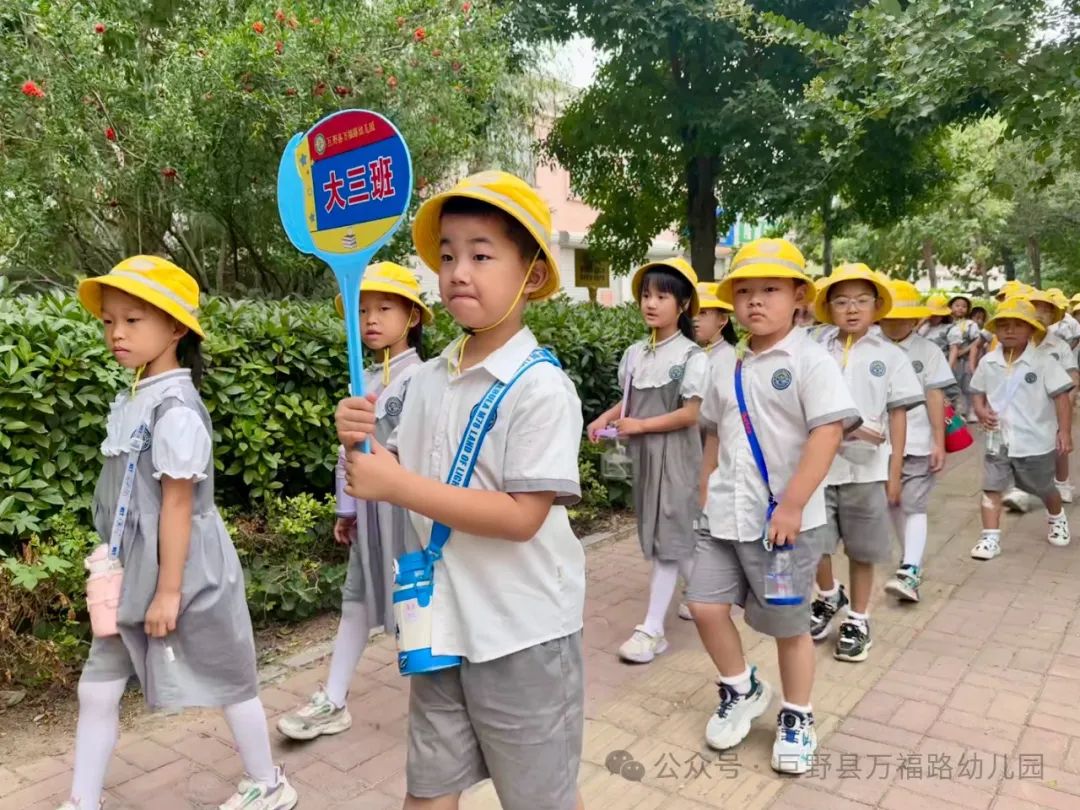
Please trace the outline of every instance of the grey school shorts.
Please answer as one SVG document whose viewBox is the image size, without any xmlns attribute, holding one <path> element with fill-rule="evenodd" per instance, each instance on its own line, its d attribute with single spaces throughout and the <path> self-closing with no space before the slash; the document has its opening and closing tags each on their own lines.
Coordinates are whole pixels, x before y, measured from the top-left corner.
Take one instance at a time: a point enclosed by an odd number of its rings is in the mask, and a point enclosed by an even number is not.
<svg viewBox="0 0 1080 810">
<path fill-rule="evenodd" d="M 1054 486 L 1056 453 L 1052 452 L 1044 455 L 1025 457 L 1013 457 L 985 454 L 984 459 L 984 468 L 983 491 L 988 492 L 1003 492 L 1009 490 L 1014 480 L 1017 488 L 1044 499 L 1057 491 Z"/>
<path fill-rule="evenodd" d="M 796 591 L 803 596 L 803 604 L 787 606 L 771 605 L 765 601 L 765 579 L 769 564 L 769 553 L 760 541 L 744 542 L 715 538 L 708 533 L 707 523 L 702 519 L 693 561 L 693 570 L 686 594 L 686 601 L 709 604 L 738 604 L 744 608 L 747 624 L 757 631 L 774 638 L 789 638 L 809 633 L 811 614 L 809 609 L 817 566 L 822 553 L 823 526 L 801 532 L 793 547 L 794 560 L 793 583 Z"/>
<path fill-rule="evenodd" d="M 584 707 L 584 673 L 581 631 L 483 663 L 463 662 L 460 667 L 411 677 L 406 777 L 408 794 L 420 799 L 458 793 L 490 777 L 504 810 L 574 810 L 577 806 L 577 781 L 583 743 Z"/>
<path fill-rule="evenodd" d="M 930 493 L 933 486 L 934 476 L 930 469 L 930 457 L 909 455 L 904 458 L 901 480 L 902 485 L 901 506 L 903 513 L 907 515 L 927 513 Z"/>
<path fill-rule="evenodd" d="M 824 554 L 835 554 L 842 538 L 847 556 L 856 562 L 874 564 L 889 563 L 893 557 L 885 483 L 880 481 L 867 483 L 854 483 L 826 486 L 825 495 L 827 526 L 824 548 Z"/>
</svg>

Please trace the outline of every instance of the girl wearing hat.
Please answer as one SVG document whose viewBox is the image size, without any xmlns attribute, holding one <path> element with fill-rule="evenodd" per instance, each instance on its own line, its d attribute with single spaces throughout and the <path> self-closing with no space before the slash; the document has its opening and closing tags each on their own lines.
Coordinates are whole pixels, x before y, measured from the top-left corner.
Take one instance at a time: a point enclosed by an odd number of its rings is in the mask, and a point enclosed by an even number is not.
<svg viewBox="0 0 1080 810">
<path fill-rule="evenodd" d="M 944 353 L 948 354 L 947 335 L 951 327 L 950 310 L 947 304 L 947 298 L 943 294 L 935 293 L 927 297 L 926 305 L 930 312 L 929 316 L 920 325 L 917 330 L 917 334 L 931 341 Z"/>
<path fill-rule="evenodd" d="M 199 288 L 189 275 L 165 259 L 137 255 L 118 264 L 109 274 L 83 281 L 78 288 L 82 305 L 103 322 L 105 343 L 120 365 L 136 372 L 133 388 L 118 394 L 108 418 L 106 437 L 101 447 L 104 462 L 93 500 L 94 523 L 105 545 L 89 559 L 88 600 L 96 632 L 80 681 L 72 797 L 62 810 L 97 808 L 118 732 L 120 701 L 130 676 L 137 676 L 150 708 L 222 707 L 248 775 L 223 810 L 288 810 L 297 804 L 297 794 L 273 762 L 263 706 L 258 696 L 255 650 L 240 561 L 214 503 L 211 419 L 197 391 L 201 369 L 200 346 L 204 333 L 197 318 Z M 115 607 L 96 603 L 89 594 L 98 572 L 114 571 L 123 566 Z"/>
<path fill-rule="evenodd" d="M 957 410 L 966 417 L 969 422 L 976 421 L 970 402 L 969 387 L 971 375 L 975 368 L 981 337 L 981 331 L 976 323 L 968 318 L 971 307 L 971 300 L 966 295 L 955 295 L 947 302 L 953 318 L 953 323 L 947 334 L 949 364 L 959 385 L 960 393 L 956 405 Z"/>
<path fill-rule="evenodd" d="M 732 351 L 737 339 L 731 316 L 733 309 L 731 305 L 717 296 L 716 291 L 718 285 L 714 283 L 699 283 L 697 287 L 699 303 L 699 311 L 693 320 L 696 341 L 711 359 L 723 352 Z"/>
<path fill-rule="evenodd" d="M 386 503 L 358 501 L 346 493 L 346 453 L 340 447 L 337 468 L 337 519 L 334 530 L 335 541 L 350 548 L 340 621 L 331 658 L 326 686 L 316 691 L 308 702 L 278 719 L 278 730 L 288 738 L 303 741 L 348 730 L 352 722 L 346 703 L 349 686 L 373 627 L 393 627 L 393 562 L 405 549 L 405 515 L 402 509 Z M 410 379 L 422 364 L 420 352 L 423 326 L 432 322 L 432 314 L 420 297 L 418 282 L 409 269 L 387 261 L 370 265 L 362 280 L 360 307 L 363 344 L 381 360 L 367 374 L 364 390 L 375 396 L 376 440 L 384 446 L 398 425 Z M 345 315 L 340 294 L 335 302 L 339 315 Z M 363 525 L 358 528 L 358 515 L 363 517 Z"/>
<path fill-rule="evenodd" d="M 619 365 L 619 382 L 629 394 L 626 402 L 617 402 L 588 426 L 589 440 L 598 442 L 600 431 L 612 424 L 620 437 L 629 437 L 633 469 L 633 491 L 639 538 L 645 558 L 654 561 L 646 619 L 619 649 L 619 656 L 628 662 L 647 663 L 668 648 L 663 623 L 680 575 L 688 582 L 695 541 L 693 518 L 699 513 L 698 480 L 702 462 L 702 445 L 698 422 L 699 408 L 707 381 L 708 357 L 694 341 L 692 318 L 698 314 L 697 277 L 691 266 L 680 257 L 644 265 L 633 275 L 632 288 L 651 336 L 628 347 Z M 689 611 L 680 604 L 679 615 L 689 620 Z"/>
</svg>

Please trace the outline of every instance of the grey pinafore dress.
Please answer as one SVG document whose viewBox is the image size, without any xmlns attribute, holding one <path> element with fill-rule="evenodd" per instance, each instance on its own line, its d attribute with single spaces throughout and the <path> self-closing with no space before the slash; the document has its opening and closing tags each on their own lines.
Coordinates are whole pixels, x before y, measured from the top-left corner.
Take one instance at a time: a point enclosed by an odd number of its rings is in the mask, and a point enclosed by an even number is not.
<svg viewBox="0 0 1080 810">
<path fill-rule="evenodd" d="M 702 441 L 698 425 L 693 425 L 680 430 L 629 437 L 629 451 L 633 466 L 633 495 L 640 543 L 646 560 L 679 561 L 691 558 L 695 544 L 693 522 L 698 512 L 698 483 L 702 460 Z M 670 413 L 682 407 L 687 399 L 702 398 L 707 380 L 708 359 L 701 348 L 679 332 L 652 347 L 648 340 L 635 343 L 624 353 L 619 372 L 619 383 L 624 386 L 627 370 L 632 374 L 630 396 L 625 415 L 635 418 L 647 418 Z"/>
<path fill-rule="evenodd" d="M 955 341 L 959 337 L 959 349 L 957 363 L 954 374 L 960 394 L 954 400 L 957 409 L 962 417 L 966 417 L 971 411 L 971 396 L 969 388 L 971 379 L 974 369 L 969 367 L 968 355 L 973 344 L 981 338 L 981 333 L 976 322 L 966 319 L 962 319 L 952 325 L 948 333 L 948 346 L 946 353 L 950 351 Z"/>
<path fill-rule="evenodd" d="M 342 590 L 343 602 L 364 602 L 370 627 L 375 627 L 392 622 L 393 566 L 394 560 L 406 550 L 406 514 L 400 507 L 380 502 L 358 501 L 344 491 L 345 479 L 345 450 L 340 447 L 337 469 L 337 512 L 339 517 L 358 517 L 356 531 L 350 549 L 346 580 Z M 416 351 L 411 349 L 393 358 L 390 363 L 391 381 L 384 389 L 381 364 L 365 376 L 365 391 L 377 394 L 375 409 L 376 421 L 375 440 L 385 446 L 398 425 L 410 378 L 424 364 Z"/>
<path fill-rule="evenodd" d="M 133 397 L 128 391 L 118 397 L 109 418 L 109 434 L 101 447 L 106 457 L 93 499 L 94 525 L 103 542 L 109 542 L 132 431 L 144 421 L 152 433 L 151 447 L 140 452 L 121 551 L 124 574 L 118 617 L 119 636 L 94 639 L 81 678 L 90 681 L 110 681 L 137 675 L 148 705 L 153 709 L 227 706 L 257 697 L 256 659 L 252 627 L 246 602 L 244 578 L 238 556 L 214 502 L 214 468 L 209 443 L 212 432 L 210 418 L 186 368 L 151 377 L 139 384 Z M 176 629 L 162 640 L 148 637 L 144 630 L 144 618 L 156 592 L 158 576 L 158 537 L 162 495 L 155 473 L 202 477 L 195 485 L 189 550 L 182 577 L 181 600 Z M 155 426 L 173 408 L 190 409 L 189 424 L 202 424 L 208 457 L 201 471 L 181 470 L 182 462 L 166 465 L 173 469 L 156 470 L 154 458 L 161 458 L 167 446 L 178 448 L 178 458 L 185 455 L 185 445 L 195 444 L 191 436 L 155 434 Z"/>
</svg>

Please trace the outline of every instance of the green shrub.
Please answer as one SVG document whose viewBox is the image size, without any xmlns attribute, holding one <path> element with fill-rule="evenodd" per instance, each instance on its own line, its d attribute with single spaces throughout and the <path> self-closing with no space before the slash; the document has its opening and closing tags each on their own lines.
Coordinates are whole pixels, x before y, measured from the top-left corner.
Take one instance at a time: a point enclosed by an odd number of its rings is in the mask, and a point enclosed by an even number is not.
<svg viewBox="0 0 1080 810">
<path fill-rule="evenodd" d="M 268 495 L 330 492 L 336 451 L 332 423 L 335 402 L 347 392 L 347 362 L 343 329 L 330 302 L 209 300 L 201 313 L 208 335 L 204 348 L 208 367 L 201 392 L 213 419 L 218 498 L 223 506 L 250 511 Z M 98 451 L 111 401 L 131 377 L 111 359 L 102 341 L 100 327 L 70 294 L 5 297 L 0 290 L 0 548 L 14 549 L 15 540 L 42 531 L 48 518 L 65 507 L 86 516 L 100 464 Z M 552 347 L 579 390 L 586 424 L 620 396 L 615 374 L 622 351 L 643 332 L 639 312 L 632 306 L 613 308 L 575 303 L 563 298 L 530 307 L 525 318 L 541 343 Z M 459 331 L 446 312 L 437 306 L 435 324 L 424 334 L 427 356 L 437 354 Z"/>
</svg>

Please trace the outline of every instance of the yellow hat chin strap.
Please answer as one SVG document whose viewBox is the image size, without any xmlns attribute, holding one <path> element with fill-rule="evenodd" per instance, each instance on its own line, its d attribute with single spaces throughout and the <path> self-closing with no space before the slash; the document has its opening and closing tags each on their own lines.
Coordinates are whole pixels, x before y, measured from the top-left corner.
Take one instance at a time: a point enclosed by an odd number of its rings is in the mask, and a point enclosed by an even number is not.
<svg viewBox="0 0 1080 810">
<path fill-rule="evenodd" d="M 536 262 L 540 256 L 542 250 L 538 248 L 536 253 L 530 263 L 521 285 L 512 302 L 502 317 L 490 325 L 479 328 L 463 328 L 465 333 L 462 337 L 458 346 L 456 365 L 459 374 L 462 364 L 465 347 L 469 339 L 476 334 L 486 332 L 496 328 L 506 321 L 516 308 L 524 292 Z"/>
<path fill-rule="evenodd" d="M 392 347 L 406 337 L 413 326 L 412 319 L 416 311 L 416 306 L 412 305 L 406 322 L 406 326 L 401 335 L 383 350 L 383 360 L 382 364 L 383 368 L 382 376 L 382 380 L 384 388 L 389 385 L 391 379 L 390 366 L 391 356 L 390 352 Z"/>
<path fill-rule="evenodd" d="M 144 364 L 137 369 L 132 382 L 131 391 L 131 395 L 134 396 L 138 385 L 146 369 L 146 365 Z"/>
</svg>

